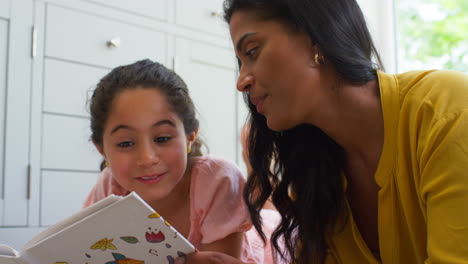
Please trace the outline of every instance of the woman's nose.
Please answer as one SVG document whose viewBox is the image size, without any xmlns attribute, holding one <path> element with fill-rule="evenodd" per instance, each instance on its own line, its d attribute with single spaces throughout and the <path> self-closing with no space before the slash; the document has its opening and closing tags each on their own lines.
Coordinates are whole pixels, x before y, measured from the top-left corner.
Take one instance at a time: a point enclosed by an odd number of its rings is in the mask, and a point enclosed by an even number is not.
<svg viewBox="0 0 468 264">
<path fill-rule="evenodd" d="M 249 92 L 249 91 L 254 83 L 254 79 L 252 75 L 248 74 L 241 74 L 238 79 L 237 84 L 237 90 L 241 92 Z"/>
</svg>

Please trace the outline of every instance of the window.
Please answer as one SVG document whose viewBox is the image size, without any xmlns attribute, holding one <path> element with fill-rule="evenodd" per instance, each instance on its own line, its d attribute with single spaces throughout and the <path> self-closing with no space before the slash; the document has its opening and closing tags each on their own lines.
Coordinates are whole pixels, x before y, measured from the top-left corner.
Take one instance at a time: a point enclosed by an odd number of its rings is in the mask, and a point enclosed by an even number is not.
<svg viewBox="0 0 468 264">
<path fill-rule="evenodd" d="M 395 0 L 395 6 L 397 53 L 397 72 L 403 72 L 418 69 L 449 69 L 456 70 L 468 73 L 468 1 L 464 0 Z"/>
</svg>

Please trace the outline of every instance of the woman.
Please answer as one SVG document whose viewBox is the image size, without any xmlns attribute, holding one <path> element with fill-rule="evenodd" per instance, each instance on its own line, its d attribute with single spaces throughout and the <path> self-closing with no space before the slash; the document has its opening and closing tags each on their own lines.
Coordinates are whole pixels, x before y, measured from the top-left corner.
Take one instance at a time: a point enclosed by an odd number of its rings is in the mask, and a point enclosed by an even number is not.
<svg viewBox="0 0 468 264">
<path fill-rule="evenodd" d="M 249 177 L 244 196 L 251 212 L 254 225 L 259 229 L 261 222 L 258 212 L 269 196 L 282 216 L 282 222 L 272 236 L 272 244 L 276 246 L 281 239 L 285 238 L 286 250 L 282 255 L 298 263 L 468 263 L 468 205 L 468 77 L 460 73 L 448 71 L 415 71 L 394 75 L 384 73 L 359 6 L 355 0 L 225 0 L 225 17 L 230 26 L 231 38 L 241 67 L 237 87 L 246 97 L 251 113 L 251 128 L 249 134 L 249 157 L 254 173 Z M 224 256 L 206 254 L 189 256 L 188 263 L 231 263 Z M 275 158 L 275 168 L 272 173 L 268 165 Z"/>
</svg>

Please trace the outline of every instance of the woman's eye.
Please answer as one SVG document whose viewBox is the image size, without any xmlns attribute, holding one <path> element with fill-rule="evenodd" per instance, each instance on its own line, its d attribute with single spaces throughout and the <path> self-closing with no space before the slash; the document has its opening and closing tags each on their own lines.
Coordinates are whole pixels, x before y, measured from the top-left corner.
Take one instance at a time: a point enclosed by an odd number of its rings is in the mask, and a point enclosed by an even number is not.
<svg viewBox="0 0 468 264">
<path fill-rule="evenodd" d="M 171 138 L 168 136 L 165 136 L 161 137 L 157 137 L 153 140 L 157 143 L 163 143 L 169 141 Z"/>
<path fill-rule="evenodd" d="M 250 49 L 249 50 L 245 52 L 245 55 L 248 57 L 252 57 L 256 51 L 257 49 L 257 47 Z"/>
<path fill-rule="evenodd" d="M 121 142 L 116 145 L 120 148 L 126 148 L 130 147 L 134 145 L 134 143 L 130 141 L 123 141 L 125 142 Z"/>
</svg>

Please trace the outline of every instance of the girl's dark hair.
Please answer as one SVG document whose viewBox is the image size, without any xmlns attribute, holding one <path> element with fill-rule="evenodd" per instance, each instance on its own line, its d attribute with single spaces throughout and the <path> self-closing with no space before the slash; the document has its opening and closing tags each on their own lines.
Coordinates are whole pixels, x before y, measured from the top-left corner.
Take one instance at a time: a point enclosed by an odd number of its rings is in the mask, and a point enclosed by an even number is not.
<svg viewBox="0 0 468 264">
<path fill-rule="evenodd" d="M 120 93 L 127 90 L 138 89 L 155 89 L 163 93 L 166 97 L 169 105 L 182 121 L 186 135 L 199 129 L 199 122 L 196 116 L 196 111 L 192 99 L 190 98 L 187 86 L 181 77 L 161 64 L 147 59 L 144 59 L 128 65 L 120 66 L 114 69 L 100 80 L 95 89 L 90 100 L 91 130 L 91 138 L 94 144 L 101 146 L 103 145 L 103 132 L 110 113 L 114 98 Z M 192 145 L 192 149 L 188 158 L 202 155 L 201 147 L 204 144 L 198 136 L 196 140 Z M 101 164 L 101 171 L 105 166 L 104 161 Z"/>
<path fill-rule="evenodd" d="M 259 213 L 266 200 L 271 195 L 274 204 L 282 216 L 281 223 L 273 233 L 271 239 L 274 247 L 284 258 L 293 258 L 296 263 L 324 263 L 331 238 L 335 232 L 339 232 L 348 217 L 346 213 L 342 171 L 344 164 L 344 151 L 335 141 L 314 125 L 302 124 L 282 132 L 275 132 L 268 128 L 265 118 L 257 112 L 255 107 L 250 103 L 248 96 L 243 94 L 250 110 L 249 157 L 253 172 L 249 177 L 243 194 L 248 206 L 255 227 L 264 238 L 264 234 L 261 230 L 261 219 Z M 324 57 L 324 63 L 329 63 L 341 78 L 352 84 L 363 84 L 377 78 L 377 69 L 382 69 L 380 58 L 375 48 L 359 5 L 355 0 L 224 0 L 224 19 L 229 23 L 233 14 L 238 11 L 246 11 L 249 16 L 260 21 L 273 20 L 280 22 L 297 31 L 308 35 Z M 280 243 L 284 239 L 286 251 L 281 251 Z M 269 165 L 274 162 L 273 170 Z"/>
</svg>

